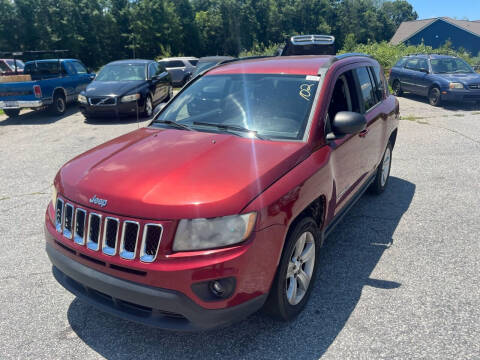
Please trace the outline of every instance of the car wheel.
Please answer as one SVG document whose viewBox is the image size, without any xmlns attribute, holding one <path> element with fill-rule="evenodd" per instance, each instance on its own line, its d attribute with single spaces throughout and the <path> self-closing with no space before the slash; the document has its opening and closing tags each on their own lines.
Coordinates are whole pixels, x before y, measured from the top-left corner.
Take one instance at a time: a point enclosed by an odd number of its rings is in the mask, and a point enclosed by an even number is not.
<svg viewBox="0 0 480 360">
<path fill-rule="evenodd" d="M 393 92 L 395 96 L 399 97 L 403 95 L 403 90 L 401 89 L 401 85 L 400 81 L 396 80 L 395 80 L 392 86 Z"/>
<path fill-rule="evenodd" d="M 53 102 L 50 108 L 51 112 L 55 115 L 63 115 L 66 111 L 66 100 L 64 95 L 59 93 L 56 93 L 53 98 Z"/>
<path fill-rule="evenodd" d="M 441 95 L 440 90 L 438 87 L 435 87 L 431 88 L 428 94 L 428 98 L 430 105 L 434 106 L 436 107 L 440 105 L 441 101 Z"/>
<path fill-rule="evenodd" d="M 148 95 L 145 101 L 145 106 L 143 114 L 144 117 L 149 117 L 152 115 L 153 111 L 153 104 L 152 99 L 150 95 Z"/>
<path fill-rule="evenodd" d="M 266 303 L 263 309 L 269 314 L 278 319 L 286 321 L 292 319 L 300 313 L 308 300 L 314 281 L 317 267 L 319 251 L 322 244 L 320 232 L 316 223 L 312 218 L 306 217 L 297 223 L 287 238 L 281 260 Z"/>
<path fill-rule="evenodd" d="M 5 109 L 3 110 L 8 117 L 13 118 L 17 117 L 19 115 L 20 111 L 20 109 Z"/>
<path fill-rule="evenodd" d="M 392 156 L 392 146 L 390 142 L 387 145 L 387 146 L 381 161 L 376 171 L 375 178 L 369 189 L 371 193 L 379 195 L 384 191 L 388 183 L 390 173 Z"/>
</svg>

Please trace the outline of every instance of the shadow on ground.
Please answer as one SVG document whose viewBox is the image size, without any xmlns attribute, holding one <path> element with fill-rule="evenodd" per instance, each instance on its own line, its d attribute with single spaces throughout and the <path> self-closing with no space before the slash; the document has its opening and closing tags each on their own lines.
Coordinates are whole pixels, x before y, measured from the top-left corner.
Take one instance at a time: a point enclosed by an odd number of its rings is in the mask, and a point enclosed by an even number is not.
<svg viewBox="0 0 480 360">
<path fill-rule="evenodd" d="M 466 101 L 468 102 L 445 102 L 441 103 L 440 108 L 453 111 L 473 111 L 480 110 L 480 102 Z M 403 93 L 402 97 L 415 101 L 421 102 L 430 106 L 428 100 L 426 96 L 422 96 L 411 93 Z"/>
<path fill-rule="evenodd" d="M 4 120 L 0 120 L 0 126 L 19 125 L 40 125 L 51 124 L 70 116 L 76 114 L 79 110 L 77 105 L 69 105 L 65 113 L 61 116 L 50 113 L 48 109 L 31 110 L 23 111 L 16 117 L 8 117 Z"/>
<path fill-rule="evenodd" d="M 400 283 L 383 279 L 373 279 L 370 275 L 384 253 L 392 244 L 393 235 L 403 215 L 407 211 L 415 193 L 415 185 L 400 178 L 391 177 L 386 192 L 380 196 L 365 195 L 352 209 L 327 240 L 320 259 L 318 276 L 309 302 L 303 313 L 295 320 L 290 323 L 277 322 L 260 313 L 251 316 L 245 320 L 225 328 L 199 333 L 174 333 L 151 328 L 119 319 L 100 312 L 76 299 L 71 304 L 68 311 L 68 318 L 71 329 L 92 349 L 108 359 L 152 358 L 173 359 L 206 358 L 210 359 L 275 358 L 317 359 L 323 355 L 342 330 L 359 301 L 364 286 L 374 287 L 379 293 L 400 287 Z M 371 308 L 368 316 L 375 317 L 376 308 Z M 62 334 L 71 330 L 67 328 Z"/>
</svg>

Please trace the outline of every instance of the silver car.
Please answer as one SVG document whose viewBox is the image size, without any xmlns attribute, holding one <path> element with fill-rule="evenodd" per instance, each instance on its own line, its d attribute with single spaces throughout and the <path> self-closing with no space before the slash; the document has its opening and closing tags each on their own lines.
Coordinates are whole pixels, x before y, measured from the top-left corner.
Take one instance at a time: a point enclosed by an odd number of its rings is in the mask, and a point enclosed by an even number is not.
<svg viewBox="0 0 480 360">
<path fill-rule="evenodd" d="M 164 58 L 158 62 L 163 65 L 170 74 L 172 78 L 172 82 L 174 86 L 183 86 L 188 82 L 192 75 L 195 70 L 198 59 L 194 57 L 177 57 L 173 58 Z"/>
</svg>

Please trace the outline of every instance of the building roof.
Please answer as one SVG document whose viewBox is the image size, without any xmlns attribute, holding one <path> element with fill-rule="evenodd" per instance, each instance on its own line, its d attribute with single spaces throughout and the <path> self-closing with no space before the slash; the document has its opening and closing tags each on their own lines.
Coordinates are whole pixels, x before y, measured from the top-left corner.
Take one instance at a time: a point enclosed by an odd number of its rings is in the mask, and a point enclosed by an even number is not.
<svg viewBox="0 0 480 360">
<path fill-rule="evenodd" d="M 401 43 L 407 40 L 417 33 L 430 25 L 438 20 L 442 20 L 480 37 L 480 20 L 473 21 L 463 20 L 458 20 L 447 17 L 438 17 L 440 18 L 435 18 L 402 22 L 400 26 L 392 38 L 390 42 L 391 44 L 396 45 Z"/>
</svg>

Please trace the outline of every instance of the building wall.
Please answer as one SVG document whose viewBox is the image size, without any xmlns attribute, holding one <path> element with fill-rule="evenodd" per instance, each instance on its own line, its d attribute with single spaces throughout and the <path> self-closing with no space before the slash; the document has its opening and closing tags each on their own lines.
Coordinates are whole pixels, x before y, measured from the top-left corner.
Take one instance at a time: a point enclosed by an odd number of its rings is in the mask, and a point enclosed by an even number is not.
<svg viewBox="0 0 480 360">
<path fill-rule="evenodd" d="M 421 44 L 423 39 L 424 44 L 433 47 L 434 49 L 443 46 L 448 39 L 452 42 L 452 47 L 457 49 L 461 47 L 470 52 L 473 56 L 477 56 L 480 51 L 480 37 L 473 34 L 449 23 L 439 19 L 409 39 L 405 41 L 406 44 L 413 45 L 417 45 Z"/>
</svg>

